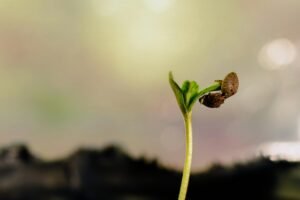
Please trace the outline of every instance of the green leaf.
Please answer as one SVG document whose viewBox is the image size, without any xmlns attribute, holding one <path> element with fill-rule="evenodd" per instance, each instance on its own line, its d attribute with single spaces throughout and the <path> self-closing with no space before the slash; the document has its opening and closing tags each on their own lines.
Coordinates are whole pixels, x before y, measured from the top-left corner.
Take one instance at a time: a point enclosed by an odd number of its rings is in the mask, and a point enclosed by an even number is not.
<svg viewBox="0 0 300 200">
<path fill-rule="evenodd" d="M 175 82 L 173 77 L 172 72 L 169 72 L 169 82 L 172 89 L 176 98 L 178 104 L 182 113 L 185 114 L 187 113 L 187 109 L 185 103 L 185 101 L 183 93 L 181 89 L 176 82 Z"/>
<path fill-rule="evenodd" d="M 221 84 L 222 84 L 221 82 L 217 80 L 218 81 L 216 81 L 211 85 L 206 88 L 201 90 L 198 94 L 198 96 L 199 98 L 204 95 L 210 92 L 221 90 Z"/>
<path fill-rule="evenodd" d="M 193 95 L 198 94 L 199 87 L 197 83 L 195 81 L 191 81 L 190 84 L 188 91 L 186 94 L 187 98 L 187 102 L 186 103 L 188 104 L 192 96 L 195 96 Z"/>
<path fill-rule="evenodd" d="M 187 106 L 188 111 L 191 111 L 192 107 L 191 106 L 191 100 L 196 96 L 197 96 L 199 88 L 198 84 L 194 81 L 190 81 L 189 87 L 186 93 L 184 93 L 186 108 Z"/>
<path fill-rule="evenodd" d="M 177 100 L 177 102 L 183 114 L 185 114 L 191 112 L 193 106 L 198 99 L 209 92 L 221 90 L 222 81 L 216 81 L 211 85 L 210 86 L 199 91 L 199 85 L 194 81 L 190 81 L 188 80 L 184 81 L 181 88 L 178 85 L 174 80 L 172 73 L 171 71 L 169 74 L 169 82 Z"/>
<path fill-rule="evenodd" d="M 197 93 L 192 96 L 191 97 L 189 103 L 187 107 L 189 108 L 189 110 L 190 112 L 194 104 L 200 97 L 199 98 L 198 93 Z"/>
<path fill-rule="evenodd" d="M 222 82 L 221 82 L 217 80 L 218 81 L 214 81 L 216 82 L 206 88 L 202 89 L 200 92 L 191 99 L 190 104 L 189 106 L 192 107 L 194 103 L 204 95 L 210 92 L 217 91 L 221 90 L 221 86 Z"/>
<path fill-rule="evenodd" d="M 183 94 L 187 93 L 187 92 L 189 89 L 190 85 L 190 81 L 187 80 L 183 82 L 181 89 Z"/>
</svg>

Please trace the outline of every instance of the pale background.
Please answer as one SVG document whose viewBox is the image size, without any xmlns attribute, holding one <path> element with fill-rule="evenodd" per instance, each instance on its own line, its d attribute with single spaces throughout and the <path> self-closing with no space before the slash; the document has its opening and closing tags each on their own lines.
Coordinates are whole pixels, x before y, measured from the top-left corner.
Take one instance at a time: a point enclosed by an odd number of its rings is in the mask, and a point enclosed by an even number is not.
<svg viewBox="0 0 300 200">
<path fill-rule="evenodd" d="M 194 109 L 194 153 L 193 168 L 198 169 L 213 162 L 229 162 L 252 158 L 263 144 L 275 142 L 297 142 L 300 138 L 300 94 L 299 85 L 300 61 L 299 57 L 300 43 L 300 0 L 229 0 L 225 1 L 209 0 L 85 0 L 0 0 L 0 146 L 20 142 L 28 143 L 32 150 L 44 158 L 49 159 L 65 156 L 81 146 L 102 147 L 111 143 L 118 144 L 134 156 L 144 156 L 157 159 L 166 166 L 181 168 L 184 158 L 184 130 L 181 115 L 167 80 L 168 71 L 172 70 L 176 80 L 180 83 L 186 79 L 196 80 L 203 88 L 216 79 L 221 79 L 229 72 L 234 71 L 238 73 L 240 80 L 239 92 L 225 103 L 220 109 L 209 109 L 197 104 Z"/>
</svg>

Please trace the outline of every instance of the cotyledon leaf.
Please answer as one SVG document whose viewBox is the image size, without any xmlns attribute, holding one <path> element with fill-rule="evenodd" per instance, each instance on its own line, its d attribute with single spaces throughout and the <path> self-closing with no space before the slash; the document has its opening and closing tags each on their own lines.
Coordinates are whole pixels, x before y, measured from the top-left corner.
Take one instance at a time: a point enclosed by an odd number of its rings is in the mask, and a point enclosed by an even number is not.
<svg viewBox="0 0 300 200">
<path fill-rule="evenodd" d="M 199 87 L 197 83 L 195 81 L 191 81 L 189 87 L 189 88 L 186 94 L 185 93 L 186 99 L 186 106 L 189 112 L 190 110 L 191 112 L 192 107 L 192 103 L 193 99 L 197 96 L 199 91 Z"/>
<path fill-rule="evenodd" d="M 172 89 L 177 100 L 177 102 L 179 106 L 182 113 L 185 114 L 187 113 L 187 109 L 186 107 L 183 93 L 181 89 L 178 85 L 174 80 L 172 73 L 173 72 L 169 72 L 169 82 Z"/>
</svg>

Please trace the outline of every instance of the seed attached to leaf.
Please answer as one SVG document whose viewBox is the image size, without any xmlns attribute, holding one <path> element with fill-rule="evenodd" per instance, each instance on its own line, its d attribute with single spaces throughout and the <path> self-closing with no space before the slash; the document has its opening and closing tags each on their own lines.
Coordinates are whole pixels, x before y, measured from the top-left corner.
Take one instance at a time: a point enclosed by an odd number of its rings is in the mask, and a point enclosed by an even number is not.
<svg viewBox="0 0 300 200">
<path fill-rule="evenodd" d="M 234 72 L 230 72 L 225 78 L 222 83 L 221 90 L 223 95 L 227 98 L 233 95 L 237 92 L 239 85 L 239 81 L 236 73 Z"/>
<path fill-rule="evenodd" d="M 224 103 L 225 99 L 225 97 L 220 93 L 208 93 L 208 94 L 203 96 L 203 97 L 199 99 L 199 102 L 204 105 L 211 108 L 216 108 L 220 107 L 220 105 Z"/>
</svg>

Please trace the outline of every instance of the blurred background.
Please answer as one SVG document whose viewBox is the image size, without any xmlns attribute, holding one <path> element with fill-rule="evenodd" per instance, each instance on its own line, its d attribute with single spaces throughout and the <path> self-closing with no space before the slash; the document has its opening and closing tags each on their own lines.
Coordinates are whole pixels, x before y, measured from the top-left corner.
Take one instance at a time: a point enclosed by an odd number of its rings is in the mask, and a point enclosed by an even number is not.
<svg viewBox="0 0 300 200">
<path fill-rule="evenodd" d="M 187 79 L 196 80 L 203 87 L 210 85 L 215 79 L 223 79 L 228 72 L 234 71 L 238 73 L 240 81 L 239 92 L 218 109 L 210 109 L 197 104 L 193 111 L 194 145 L 193 169 L 198 170 L 214 162 L 229 163 L 250 158 L 260 153 L 271 155 L 275 160 L 279 156 L 293 160 L 300 159 L 300 94 L 299 85 L 300 61 L 299 57 L 300 45 L 300 2 L 296 0 L 230 0 L 226 1 L 196 0 L 185 1 L 173 0 L 46 0 L 42 1 L 36 0 L 19 1 L 15 0 L 1 0 L 0 5 L 0 146 L 24 141 L 43 158 L 52 159 L 68 155 L 80 146 L 101 147 L 110 144 L 119 144 L 132 155 L 158 159 L 164 166 L 181 169 L 183 165 L 185 146 L 183 120 L 168 82 L 168 73 L 171 69 L 178 83 Z"/>
</svg>

